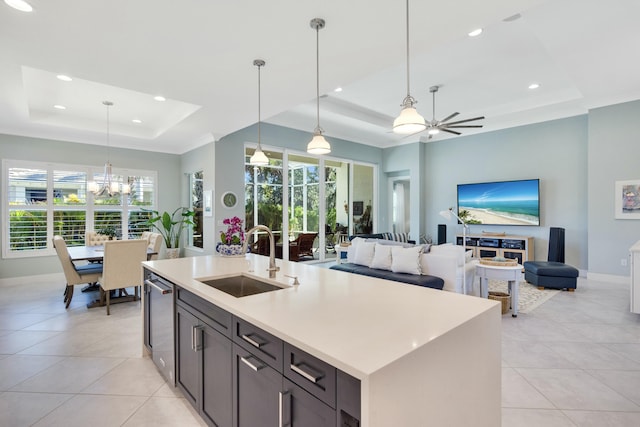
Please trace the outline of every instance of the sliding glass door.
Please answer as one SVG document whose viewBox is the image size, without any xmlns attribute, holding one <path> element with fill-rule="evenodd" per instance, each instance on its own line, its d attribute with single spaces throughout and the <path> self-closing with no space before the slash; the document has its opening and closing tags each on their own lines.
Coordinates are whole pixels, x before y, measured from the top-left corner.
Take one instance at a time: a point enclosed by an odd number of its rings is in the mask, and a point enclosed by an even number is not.
<svg viewBox="0 0 640 427">
<path fill-rule="evenodd" d="M 294 245 L 290 244 L 302 233 L 316 233 L 311 255 L 299 260 L 321 261 L 335 257 L 335 246 L 345 241 L 351 233 L 373 233 L 375 216 L 376 166 L 335 159 L 317 158 L 307 155 L 285 151 L 280 153 L 270 150 L 268 166 L 253 166 L 248 163 L 254 148 L 247 148 L 245 154 L 245 191 L 246 227 L 249 228 L 256 224 L 266 224 L 278 236 L 281 247 L 276 250 L 277 255 L 291 258 L 289 252 Z"/>
</svg>

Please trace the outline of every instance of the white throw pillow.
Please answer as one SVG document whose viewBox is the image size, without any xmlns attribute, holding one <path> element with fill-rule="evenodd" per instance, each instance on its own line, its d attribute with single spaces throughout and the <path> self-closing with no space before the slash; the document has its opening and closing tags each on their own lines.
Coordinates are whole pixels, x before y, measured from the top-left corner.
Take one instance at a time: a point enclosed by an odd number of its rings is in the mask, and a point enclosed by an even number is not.
<svg viewBox="0 0 640 427">
<path fill-rule="evenodd" d="M 375 243 L 362 242 L 356 245 L 355 251 L 355 255 L 353 263 L 360 265 L 368 266 L 370 265 L 374 255 Z"/>
<path fill-rule="evenodd" d="M 392 256 L 391 252 L 392 246 L 376 243 L 375 246 L 374 255 L 370 265 L 368 266 L 371 268 L 386 270 L 391 270 L 392 260 Z"/>
<path fill-rule="evenodd" d="M 416 246 L 408 248 L 404 248 L 396 246 L 392 246 L 392 260 L 391 271 L 398 273 L 421 274 L 420 259 L 420 255 L 422 252 L 422 246 Z"/>
<path fill-rule="evenodd" d="M 430 252 L 440 254 L 447 254 L 456 256 L 457 260 L 457 265 L 461 266 L 470 259 L 472 252 L 468 250 L 466 255 L 462 246 L 448 244 L 444 244 L 442 245 L 435 245 L 430 247 Z"/>
<path fill-rule="evenodd" d="M 357 246 L 362 242 L 364 242 L 365 239 L 358 237 L 355 238 L 350 241 L 350 245 L 347 249 L 347 262 L 350 263 L 354 263 L 355 258 L 355 254 Z"/>
</svg>

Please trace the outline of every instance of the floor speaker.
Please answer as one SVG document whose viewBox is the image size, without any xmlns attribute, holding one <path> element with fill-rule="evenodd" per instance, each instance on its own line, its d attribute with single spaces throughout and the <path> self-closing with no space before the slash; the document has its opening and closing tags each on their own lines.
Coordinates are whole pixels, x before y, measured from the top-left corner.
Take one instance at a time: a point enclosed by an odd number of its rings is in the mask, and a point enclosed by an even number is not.
<svg viewBox="0 0 640 427">
<path fill-rule="evenodd" d="M 549 247 L 548 256 L 548 261 L 558 262 L 565 263 L 565 229 L 557 227 L 550 227 Z"/>
<path fill-rule="evenodd" d="M 437 244 L 440 245 L 446 243 L 446 224 L 438 224 Z"/>
</svg>

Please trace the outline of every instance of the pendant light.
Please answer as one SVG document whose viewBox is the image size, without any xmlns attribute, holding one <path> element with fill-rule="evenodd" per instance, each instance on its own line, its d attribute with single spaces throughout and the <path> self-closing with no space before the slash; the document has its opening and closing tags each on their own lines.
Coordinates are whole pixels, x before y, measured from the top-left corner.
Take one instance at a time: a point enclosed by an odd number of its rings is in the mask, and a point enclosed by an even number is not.
<svg viewBox="0 0 640 427">
<path fill-rule="evenodd" d="M 260 71 L 261 67 L 265 65 L 265 61 L 260 59 L 253 60 L 253 65 L 258 67 L 258 145 L 250 159 L 250 165 L 261 166 L 268 165 L 269 161 L 267 157 L 262 150 L 261 145 L 261 134 L 260 130 L 261 122 L 261 101 Z"/>
<path fill-rule="evenodd" d="M 128 194 L 130 193 L 130 187 L 127 183 L 123 185 L 121 190 L 119 183 L 114 181 L 112 173 L 112 166 L 109 160 L 109 142 L 110 132 L 109 123 L 110 125 L 109 116 L 109 109 L 114 103 L 110 101 L 103 101 L 103 105 L 106 105 L 107 115 L 107 130 L 106 134 L 107 142 L 107 160 L 104 165 L 103 182 L 100 184 L 94 181 L 88 183 L 88 190 L 92 192 L 95 197 L 102 197 L 106 196 L 113 197 L 119 193 Z"/>
<path fill-rule="evenodd" d="M 410 59 L 409 50 L 409 0 L 406 0 L 406 58 L 407 66 L 406 70 L 407 74 L 407 94 L 401 105 L 402 109 L 400 115 L 394 120 L 393 127 L 393 132 L 399 134 L 412 134 L 426 130 L 426 124 L 425 120 L 417 111 L 414 106 L 418 102 L 410 94 L 410 67 L 409 63 Z"/>
<path fill-rule="evenodd" d="M 310 27 L 316 30 L 316 73 L 317 71 L 316 87 L 317 125 L 314 131 L 313 139 L 307 144 L 307 152 L 311 154 L 321 155 L 331 153 L 331 147 L 328 141 L 324 138 L 322 129 L 320 126 L 320 121 L 319 102 L 320 98 L 319 91 L 319 30 L 325 27 L 325 20 L 320 18 L 315 18 L 310 21 Z"/>
</svg>

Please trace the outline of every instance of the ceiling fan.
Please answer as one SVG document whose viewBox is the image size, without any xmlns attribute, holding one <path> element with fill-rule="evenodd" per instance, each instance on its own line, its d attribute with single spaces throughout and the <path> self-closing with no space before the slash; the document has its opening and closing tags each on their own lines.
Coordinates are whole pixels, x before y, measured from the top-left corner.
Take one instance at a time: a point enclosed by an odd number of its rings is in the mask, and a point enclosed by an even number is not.
<svg viewBox="0 0 640 427">
<path fill-rule="evenodd" d="M 435 118 L 435 96 L 439 89 L 439 86 L 433 86 L 429 89 L 433 97 L 433 117 L 431 121 L 426 121 L 428 135 L 428 139 L 430 139 L 441 131 L 457 135 L 461 135 L 461 132 L 452 129 L 473 128 L 481 128 L 484 126 L 480 124 L 467 124 L 465 123 L 484 119 L 484 116 L 480 116 L 468 119 L 449 122 L 460 113 L 456 111 L 440 121 Z"/>
</svg>

